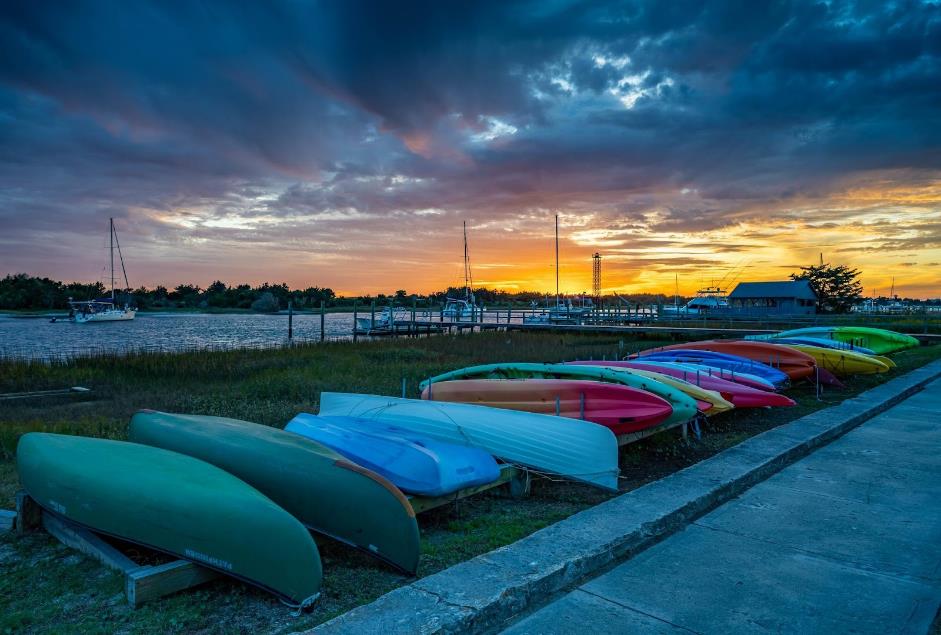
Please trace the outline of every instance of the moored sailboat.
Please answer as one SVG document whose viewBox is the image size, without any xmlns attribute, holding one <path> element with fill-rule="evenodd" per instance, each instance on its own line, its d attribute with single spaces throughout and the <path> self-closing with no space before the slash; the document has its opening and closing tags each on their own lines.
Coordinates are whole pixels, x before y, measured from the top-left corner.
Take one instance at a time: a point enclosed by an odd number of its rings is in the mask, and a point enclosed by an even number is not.
<svg viewBox="0 0 941 635">
<path fill-rule="evenodd" d="M 476 306 L 472 288 L 473 284 L 467 239 L 466 220 L 463 224 L 464 252 L 464 299 L 447 297 L 445 306 L 442 310 L 442 317 L 454 321 L 475 321 L 480 315 L 482 320 L 482 313 L 485 308 Z"/>
<path fill-rule="evenodd" d="M 127 303 L 119 304 L 116 297 L 115 284 L 114 253 L 116 245 L 125 282 L 125 292 L 130 288 L 123 259 L 114 225 L 113 218 L 109 218 L 109 224 L 111 287 L 110 297 L 106 297 L 88 301 L 74 301 L 69 297 L 70 312 L 69 317 L 76 323 L 90 323 L 133 320 L 136 315 L 136 310 Z"/>
</svg>

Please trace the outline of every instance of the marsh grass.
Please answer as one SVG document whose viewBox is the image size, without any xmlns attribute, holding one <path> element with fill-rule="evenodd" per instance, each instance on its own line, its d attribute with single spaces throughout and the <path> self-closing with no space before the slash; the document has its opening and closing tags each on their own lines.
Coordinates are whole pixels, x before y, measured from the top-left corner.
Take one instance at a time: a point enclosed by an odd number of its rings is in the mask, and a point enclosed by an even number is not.
<svg viewBox="0 0 941 635">
<path fill-rule="evenodd" d="M 14 462 L 15 441 L 25 432 L 36 430 L 123 439 L 130 416 L 140 408 L 229 416 L 280 426 L 300 411 L 316 412 L 320 391 L 353 391 L 400 395 L 404 376 L 407 395 L 414 398 L 420 380 L 460 366 L 509 360 L 554 362 L 575 359 L 609 359 L 665 342 L 602 336 L 525 333 L 485 333 L 481 334 L 367 342 L 303 345 L 284 349 L 93 357 L 53 363 L 0 362 L 0 393 L 80 385 L 94 389 L 92 400 L 51 399 L 0 406 L 0 505 L 10 508 L 17 483 Z M 228 578 L 157 601 L 133 612 L 125 605 L 120 578 L 94 561 L 75 553 L 40 531 L 26 537 L 0 536 L 0 632 L 146 633 L 151 632 L 289 632 L 313 626 L 410 581 L 367 557 L 334 541 L 318 539 L 325 570 L 324 596 L 313 611 L 297 618 L 270 596 Z M 492 492 L 421 514 L 422 557 L 419 575 L 424 576 L 516 540 L 565 517 L 610 498 L 608 494 L 580 484 L 536 480 L 530 497 L 517 501 Z M 630 490 L 702 460 L 753 435 L 835 403 L 888 379 L 884 375 L 850 379 L 846 391 L 827 391 L 819 402 L 811 386 L 797 386 L 788 393 L 799 402 L 796 408 L 727 413 L 704 424 L 702 440 L 684 444 L 674 430 L 626 447 L 621 452 L 622 490 Z M 903 352 L 895 356 L 899 367 L 891 377 L 941 357 L 941 345 Z"/>
</svg>

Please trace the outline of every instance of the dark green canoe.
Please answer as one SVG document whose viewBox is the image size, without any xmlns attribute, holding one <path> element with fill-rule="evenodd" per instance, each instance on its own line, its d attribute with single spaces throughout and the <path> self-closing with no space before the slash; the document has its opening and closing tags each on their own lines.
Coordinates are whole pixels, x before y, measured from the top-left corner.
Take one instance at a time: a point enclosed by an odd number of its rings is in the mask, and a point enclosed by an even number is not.
<svg viewBox="0 0 941 635">
<path fill-rule="evenodd" d="M 258 586 L 295 605 L 309 603 L 318 596 L 323 576 L 318 549 L 307 529 L 291 515 L 255 489 L 225 471 L 192 457 L 134 443 L 45 433 L 27 433 L 19 439 L 16 460 L 21 485 L 43 508 L 91 529 L 190 560 Z"/>
<path fill-rule="evenodd" d="M 358 548 L 408 573 L 415 574 L 418 565 L 420 544 L 419 532 L 413 509 L 403 494 L 386 479 L 349 461 L 325 446 L 304 437 L 268 426 L 227 418 L 143 411 L 135 414 L 131 421 L 129 435 L 132 441 L 164 448 L 195 457 L 224 469 L 258 489 L 312 529 Z"/>
</svg>

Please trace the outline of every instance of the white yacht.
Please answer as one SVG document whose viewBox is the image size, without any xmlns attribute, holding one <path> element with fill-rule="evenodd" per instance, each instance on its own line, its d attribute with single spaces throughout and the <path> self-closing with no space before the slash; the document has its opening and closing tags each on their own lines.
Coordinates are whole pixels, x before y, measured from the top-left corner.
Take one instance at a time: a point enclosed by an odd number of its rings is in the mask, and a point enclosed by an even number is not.
<svg viewBox="0 0 941 635">
<path fill-rule="evenodd" d="M 717 287 L 708 287 L 698 291 L 696 296 L 683 306 L 662 306 L 662 315 L 669 316 L 701 315 L 721 311 L 729 307 L 725 291 Z"/>
</svg>

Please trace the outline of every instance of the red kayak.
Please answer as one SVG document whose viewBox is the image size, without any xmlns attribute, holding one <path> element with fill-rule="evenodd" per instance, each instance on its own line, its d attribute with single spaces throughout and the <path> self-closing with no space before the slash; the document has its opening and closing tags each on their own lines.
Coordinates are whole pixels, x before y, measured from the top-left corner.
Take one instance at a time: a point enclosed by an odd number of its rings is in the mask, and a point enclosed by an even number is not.
<svg viewBox="0 0 941 635">
<path fill-rule="evenodd" d="M 673 411 L 672 406 L 665 399 L 643 390 L 616 384 L 583 380 L 535 379 L 469 379 L 433 383 L 433 397 L 435 401 L 459 402 L 552 415 L 558 414 L 565 417 L 583 419 L 606 426 L 616 435 L 634 432 L 655 426 L 669 417 Z M 427 387 L 422 394 L 422 399 L 427 399 Z"/>
<path fill-rule="evenodd" d="M 687 381 L 707 390 L 717 391 L 726 400 L 730 402 L 737 408 L 780 407 L 795 406 L 796 402 L 783 395 L 765 390 L 756 389 L 743 384 L 730 381 L 711 374 L 705 370 L 700 373 L 694 373 L 666 363 L 635 361 L 618 361 L 597 362 L 585 361 L 567 362 L 571 364 L 584 365 L 598 365 L 652 371 Z"/>
<path fill-rule="evenodd" d="M 787 346 L 760 341 L 740 340 L 709 340 L 696 342 L 688 342 L 642 351 L 639 356 L 661 350 L 680 349 L 686 349 L 705 350 L 739 356 L 777 368 L 788 375 L 792 382 L 813 377 L 815 373 L 816 362 L 814 358 L 807 354 Z"/>
</svg>

